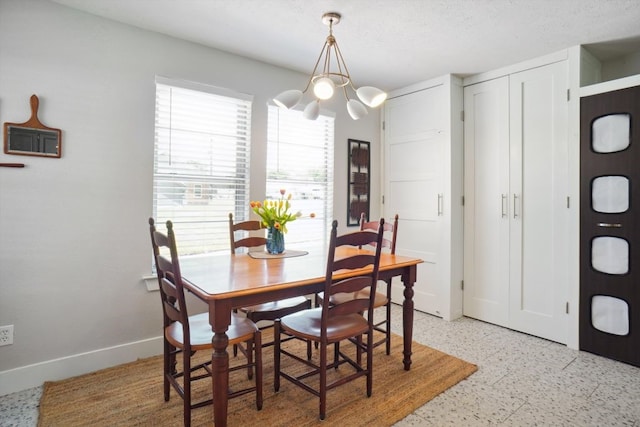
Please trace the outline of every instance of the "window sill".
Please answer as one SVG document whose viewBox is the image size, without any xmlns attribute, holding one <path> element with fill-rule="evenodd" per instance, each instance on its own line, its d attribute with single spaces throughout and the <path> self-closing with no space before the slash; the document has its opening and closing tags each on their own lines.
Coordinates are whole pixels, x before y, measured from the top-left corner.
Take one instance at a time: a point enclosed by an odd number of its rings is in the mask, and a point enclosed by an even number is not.
<svg viewBox="0 0 640 427">
<path fill-rule="evenodd" d="M 147 276 L 143 276 L 142 279 L 145 283 L 146 287 L 149 292 L 158 291 L 159 291 L 158 280 L 156 275 L 151 275 Z"/>
</svg>

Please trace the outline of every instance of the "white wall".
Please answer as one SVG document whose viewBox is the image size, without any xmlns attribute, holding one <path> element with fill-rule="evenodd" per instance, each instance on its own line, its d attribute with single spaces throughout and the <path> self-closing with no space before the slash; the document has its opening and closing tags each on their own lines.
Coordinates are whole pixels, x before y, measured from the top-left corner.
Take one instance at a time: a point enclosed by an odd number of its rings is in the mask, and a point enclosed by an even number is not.
<svg viewBox="0 0 640 427">
<path fill-rule="evenodd" d="M 639 74 L 640 70 L 640 52 L 635 52 L 613 60 L 602 62 L 602 81 L 606 81 L 623 78 L 625 77 Z"/>
<path fill-rule="evenodd" d="M 29 97 L 35 93 L 40 99 L 39 119 L 47 126 L 62 129 L 62 159 L 56 159 L 0 154 L 0 162 L 25 162 L 25 169 L 0 168 L 0 325 L 15 325 L 14 345 L 0 347 L 0 395 L 88 371 L 161 352 L 160 339 L 161 314 L 158 293 L 148 292 L 141 278 L 150 272 L 151 256 L 147 220 L 152 211 L 152 180 L 154 129 L 155 75 L 211 84 L 253 95 L 251 199 L 264 197 L 264 171 L 268 99 L 283 90 L 305 85 L 305 75 L 89 15 L 43 0 L 0 0 L 0 122 L 24 122 L 30 118 Z M 344 227 L 346 215 L 347 138 L 372 141 L 372 201 L 379 200 L 379 111 L 372 111 L 364 120 L 351 121 L 341 99 L 328 107 L 336 112 L 335 183 L 334 215 Z M 372 216 L 379 215 L 379 205 L 372 203 Z"/>
</svg>

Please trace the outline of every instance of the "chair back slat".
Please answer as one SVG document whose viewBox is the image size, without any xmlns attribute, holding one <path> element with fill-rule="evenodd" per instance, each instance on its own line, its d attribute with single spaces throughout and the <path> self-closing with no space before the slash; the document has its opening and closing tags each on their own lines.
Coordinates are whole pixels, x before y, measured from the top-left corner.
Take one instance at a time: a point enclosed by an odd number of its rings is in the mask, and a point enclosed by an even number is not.
<svg viewBox="0 0 640 427">
<path fill-rule="evenodd" d="M 178 291 L 172 279 L 168 275 L 164 275 L 166 276 L 162 278 L 161 285 L 161 291 L 165 293 L 168 297 L 174 300 L 177 300 L 178 296 Z"/>
<path fill-rule="evenodd" d="M 170 322 L 180 322 L 181 320 L 181 314 L 179 310 L 177 310 L 175 304 L 171 304 L 170 302 L 166 301 L 163 303 L 165 315 L 172 321 Z"/>
<path fill-rule="evenodd" d="M 389 248 L 391 254 L 395 254 L 397 237 L 399 217 L 397 213 L 394 217 L 393 223 L 385 222 L 383 228 L 383 232 L 384 236 L 381 244 L 383 248 Z M 363 211 L 360 218 L 360 229 L 363 231 L 368 230 L 377 231 L 379 227 L 380 223 L 379 221 L 366 221 L 365 213 Z M 391 237 L 388 237 L 390 233 Z"/>
<path fill-rule="evenodd" d="M 248 248 L 266 245 L 267 239 L 263 236 L 252 236 L 236 238 L 236 232 L 243 232 L 245 236 L 250 231 L 264 230 L 263 222 L 256 220 L 252 220 L 235 223 L 233 221 L 233 214 L 229 212 L 229 223 L 230 245 L 231 254 L 235 254 L 237 248 L 245 247 Z"/>
<path fill-rule="evenodd" d="M 168 237 L 164 234 L 154 229 L 152 236 L 153 241 L 155 241 L 155 247 L 160 248 L 160 247 L 164 247 L 168 248 L 169 246 L 169 242 Z"/>
<path fill-rule="evenodd" d="M 359 246 L 372 244 L 376 244 L 377 242 L 376 236 L 372 236 L 365 232 L 358 231 L 341 235 L 336 237 L 336 241 L 335 243 L 336 247 L 348 245 L 351 246 Z"/>
<path fill-rule="evenodd" d="M 377 232 L 367 231 L 359 231 L 337 236 L 337 221 L 333 220 L 328 254 L 324 293 L 326 299 L 330 300 L 332 295 L 339 293 L 355 293 L 366 288 L 372 289 L 367 298 L 355 298 L 333 304 L 322 304 L 321 334 L 323 335 L 322 339 L 326 341 L 327 327 L 329 319 L 342 315 L 366 313 L 370 329 L 373 329 L 373 318 L 374 298 L 379 266 L 384 223 L 382 218 Z M 346 270 L 356 270 L 361 268 L 363 273 L 343 280 L 334 280 L 338 275 Z M 356 250 L 353 254 L 336 260 L 336 250 L 341 247 L 350 247 Z M 366 252 L 357 249 L 365 245 L 374 246 L 374 253 Z"/>
<path fill-rule="evenodd" d="M 238 239 L 234 244 L 234 252 L 235 254 L 235 249 L 243 247 L 247 247 L 247 248 L 260 246 L 266 244 L 266 238 L 262 237 L 254 236 Z"/>
<path fill-rule="evenodd" d="M 166 221 L 167 233 L 157 232 L 153 218 L 149 218 L 151 240 L 158 279 L 163 312 L 164 326 L 165 328 L 174 322 L 180 322 L 182 326 L 185 346 L 185 350 L 189 349 L 190 337 L 188 313 L 182 280 L 175 236 L 173 229 L 173 225 L 171 221 Z M 169 257 L 162 255 L 160 251 L 169 252 Z"/>
<path fill-rule="evenodd" d="M 173 266 L 172 261 L 161 255 L 156 256 L 156 270 L 159 270 L 165 273 L 171 272 L 172 266 Z M 165 276 L 163 275 L 159 278 L 161 279 Z M 167 247 L 169 246 L 164 246 Z"/>
<path fill-rule="evenodd" d="M 343 303 L 339 304 L 332 305 L 328 308 L 329 316 L 337 316 L 349 314 L 356 313 L 366 312 L 369 306 L 369 298 L 354 298 Z"/>
<path fill-rule="evenodd" d="M 342 269 L 355 270 L 353 269 L 363 268 L 369 265 L 372 265 L 375 261 L 375 256 L 368 254 L 357 254 L 352 256 L 334 261 L 334 272 Z"/>
<path fill-rule="evenodd" d="M 371 277 L 367 276 L 357 276 L 357 277 L 341 280 L 332 284 L 331 289 L 332 294 L 341 293 L 354 293 L 363 289 L 371 285 Z"/>
</svg>

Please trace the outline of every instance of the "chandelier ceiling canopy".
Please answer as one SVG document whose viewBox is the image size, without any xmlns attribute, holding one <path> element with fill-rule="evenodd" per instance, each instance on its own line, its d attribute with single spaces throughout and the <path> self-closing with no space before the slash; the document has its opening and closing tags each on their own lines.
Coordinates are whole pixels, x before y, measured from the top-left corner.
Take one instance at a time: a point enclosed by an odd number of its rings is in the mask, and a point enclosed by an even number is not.
<svg viewBox="0 0 640 427">
<path fill-rule="evenodd" d="M 329 12 L 322 15 L 322 22 L 329 27 L 329 34 L 323 46 L 306 86 L 302 91 L 295 89 L 287 90 L 281 93 L 273 99 L 276 105 L 288 109 L 292 108 L 301 102 L 304 94 L 311 88 L 315 99 L 304 108 L 303 117 L 314 121 L 319 116 L 320 108 L 320 101 L 331 99 L 336 90 L 341 90 L 347 102 L 347 109 L 352 119 L 357 120 L 369 113 L 365 106 L 374 108 L 379 106 L 386 100 L 387 94 L 380 89 L 370 86 L 364 86 L 356 89 L 353 83 L 337 42 L 333 34 L 333 25 L 340 23 L 341 15 L 335 12 Z M 361 101 L 349 96 L 349 90 L 353 91 Z"/>
</svg>

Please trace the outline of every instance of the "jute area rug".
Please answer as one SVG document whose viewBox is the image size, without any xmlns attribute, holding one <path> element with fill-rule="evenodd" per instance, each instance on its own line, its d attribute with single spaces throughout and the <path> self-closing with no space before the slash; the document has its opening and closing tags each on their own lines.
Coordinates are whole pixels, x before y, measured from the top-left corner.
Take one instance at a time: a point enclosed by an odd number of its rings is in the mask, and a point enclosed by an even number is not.
<svg viewBox="0 0 640 427">
<path fill-rule="evenodd" d="M 263 348 L 264 382 L 264 402 L 262 411 L 256 411 L 254 392 L 229 401 L 228 426 L 258 426 L 263 427 L 333 425 L 364 426 L 390 426 L 402 419 L 439 394 L 475 372 L 476 366 L 436 350 L 413 342 L 411 370 L 404 371 L 402 361 L 402 338 L 394 335 L 392 339 L 392 351 L 390 357 L 386 355 L 382 345 L 375 349 L 374 361 L 373 394 L 367 399 L 364 377 L 329 391 L 326 420 L 322 422 L 318 419 L 319 398 L 282 379 L 279 393 L 273 392 L 273 356 L 272 347 Z M 39 427 L 64 426 L 182 426 L 182 400 L 172 389 L 170 402 L 164 402 L 162 380 L 162 356 L 156 356 L 56 382 L 46 382 L 40 404 Z M 192 426 L 212 425 L 213 411 L 211 405 L 192 411 Z M 194 398 L 208 397 L 211 392 L 211 380 L 205 379 L 195 386 Z M 246 371 L 231 373 L 229 385 L 246 385 Z M 282 345 L 299 346 L 301 355 L 305 354 L 305 345 L 295 340 Z M 350 372 L 349 365 L 342 365 L 333 375 Z M 209 352 L 199 352 L 195 357 L 210 358 Z M 289 360 L 283 357 L 283 370 L 287 369 Z M 238 360 L 231 356 L 230 361 L 232 365 Z"/>
</svg>

